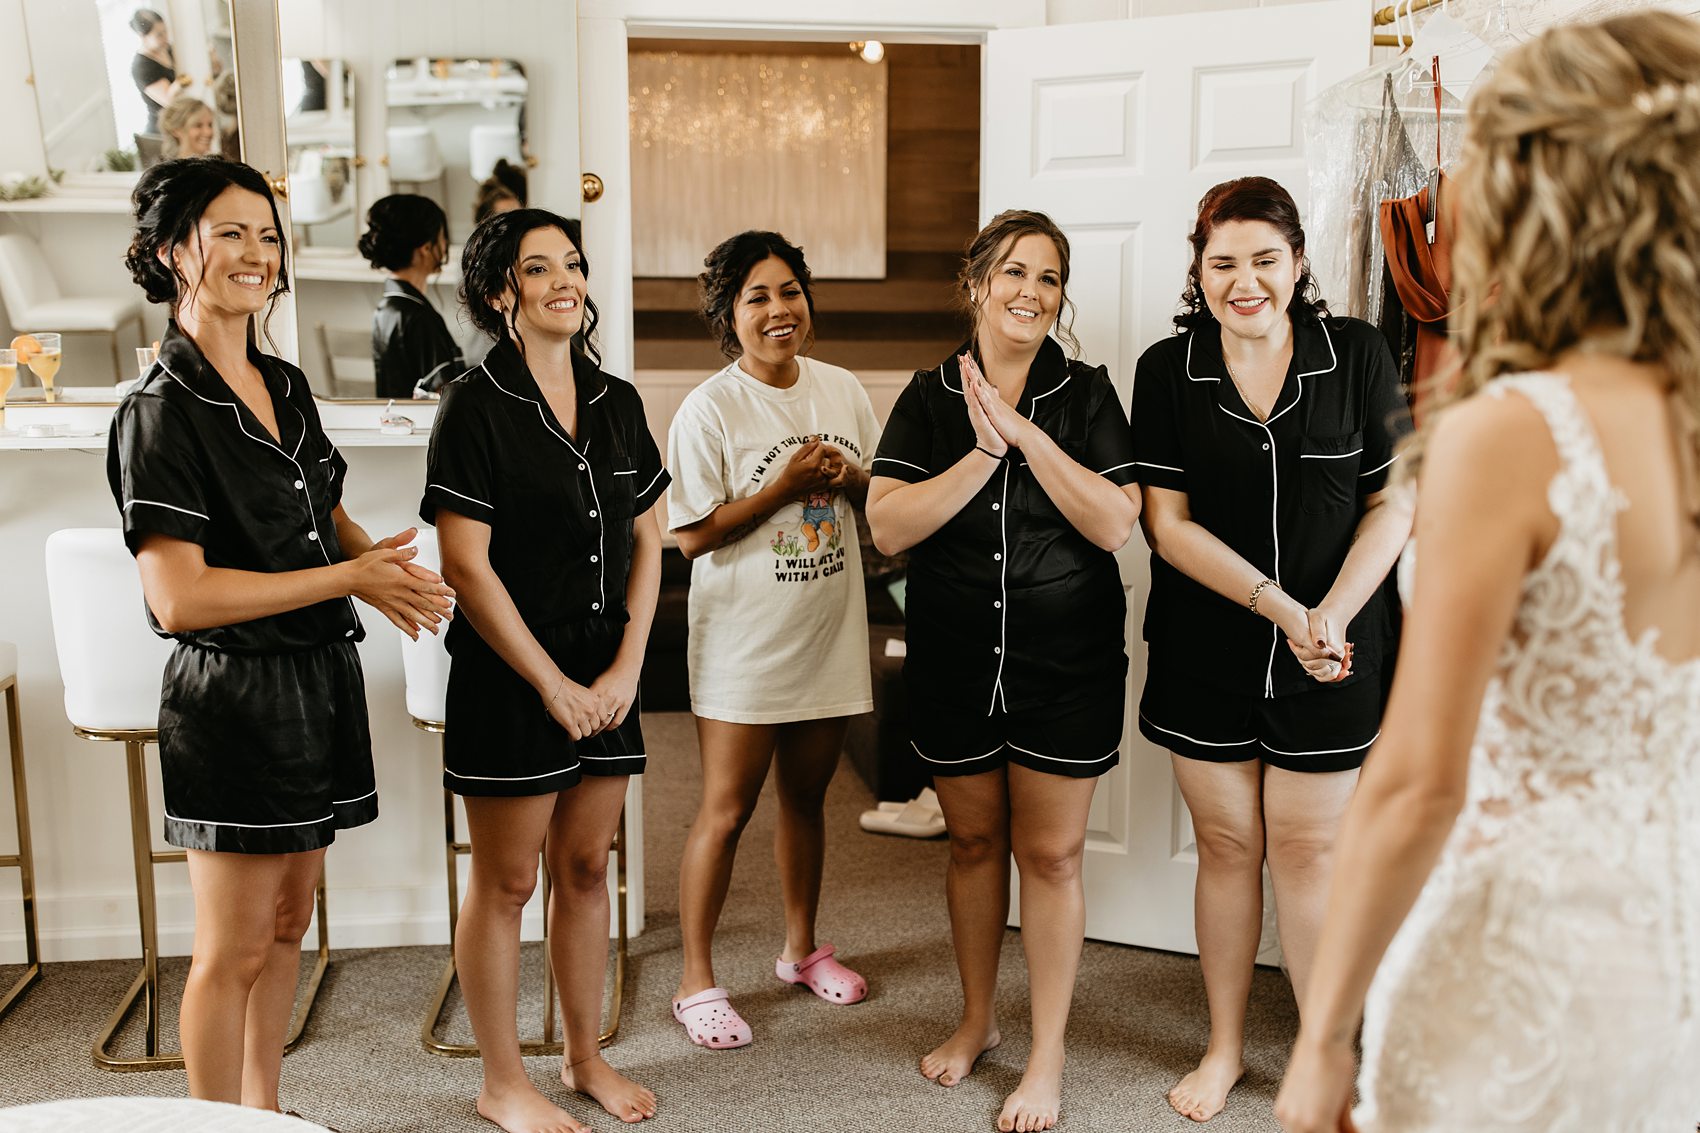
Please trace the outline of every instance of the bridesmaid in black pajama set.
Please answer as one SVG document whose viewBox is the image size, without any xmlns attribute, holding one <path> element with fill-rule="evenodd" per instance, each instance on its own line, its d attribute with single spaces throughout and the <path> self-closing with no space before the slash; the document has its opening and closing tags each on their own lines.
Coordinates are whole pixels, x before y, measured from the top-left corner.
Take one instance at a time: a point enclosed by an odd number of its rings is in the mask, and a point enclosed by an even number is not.
<svg viewBox="0 0 1700 1133">
<path fill-rule="evenodd" d="M 447 616 L 450 593 L 437 576 L 409 565 L 411 530 L 375 544 L 340 506 L 346 464 L 325 435 L 302 371 L 253 347 L 250 322 L 287 288 L 281 227 L 266 181 L 247 165 L 211 157 L 167 161 L 144 173 L 134 192 L 137 228 L 125 262 L 151 302 L 169 303 L 173 315 L 155 365 L 115 414 L 108 447 L 108 474 L 128 546 L 137 558 L 149 621 L 156 633 L 177 639 L 164 673 L 158 720 L 167 841 L 186 849 L 196 909 L 193 956 L 179 1023 L 191 1095 L 276 1110 L 282 1052 L 296 988 L 299 954 L 326 848 L 339 830 L 372 822 L 377 804 L 361 668 L 355 645 L 364 634 L 350 597 L 361 597 L 412 636 Z"/>
<path fill-rule="evenodd" d="M 439 526 L 445 576 L 457 586 L 460 616 L 447 640 L 452 659 L 446 706 L 445 786 L 464 797 L 472 847 L 471 877 L 455 940 L 456 965 L 485 1067 L 478 1112 L 510 1132 L 582 1128 L 532 1084 L 521 1061 L 515 1024 L 520 915 L 534 887 L 540 851 L 554 886 L 548 912 L 551 953 L 565 1024 L 564 1086 L 588 1095 L 621 1121 L 638 1121 L 655 1113 L 655 1095 L 605 1064 L 598 1044 L 609 920 L 606 866 L 629 778 L 645 769 L 636 688 L 660 584 L 660 533 L 651 509 L 669 482 L 634 386 L 600 371 L 578 223 L 536 208 L 493 215 L 475 230 L 463 254 L 463 295 L 471 320 L 497 342 L 481 364 L 445 387 L 429 450 L 422 518 Z"/>
</svg>

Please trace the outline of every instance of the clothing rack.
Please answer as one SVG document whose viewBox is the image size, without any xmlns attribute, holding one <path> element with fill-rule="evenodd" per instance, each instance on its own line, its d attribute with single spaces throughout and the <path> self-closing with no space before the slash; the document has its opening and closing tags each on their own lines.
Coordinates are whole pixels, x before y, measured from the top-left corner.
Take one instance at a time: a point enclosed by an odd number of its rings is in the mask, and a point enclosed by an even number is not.
<svg viewBox="0 0 1700 1133">
<path fill-rule="evenodd" d="M 1372 27 L 1380 27 L 1397 24 L 1401 11 L 1407 16 L 1444 4 L 1444 0 L 1397 0 L 1399 1 L 1375 11 L 1372 18 Z M 1396 47 L 1402 49 L 1411 45 L 1412 41 L 1411 37 L 1400 34 L 1377 34 L 1373 36 L 1373 45 L 1379 47 Z"/>
</svg>

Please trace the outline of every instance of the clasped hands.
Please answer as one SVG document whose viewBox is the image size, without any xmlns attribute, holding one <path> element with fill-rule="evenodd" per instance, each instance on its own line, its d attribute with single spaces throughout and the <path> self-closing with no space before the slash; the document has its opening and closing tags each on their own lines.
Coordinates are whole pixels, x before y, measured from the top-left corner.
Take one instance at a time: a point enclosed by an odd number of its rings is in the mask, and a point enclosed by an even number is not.
<svg viewBox="0 0 1700 1133">
<path fill-rule="evenodd" d="M 1352 672 L 1353 644 L 1343 639 L 1344 622 L 1322 608 L 1304 610 L 1305 624 L 1281 625 L 1287 635 L 1287 644 L 1308 675 L 1321 683 L 1334 683 L 1345 679 Z"/>
<path fill-rule="evenodd" d="M 975 432 L 977 446 L 1001 459 L 1010 449 L 1019 449 L 1033 426 L 1000 396 L 997 390 L 985 377 L 971 355 L 964 353 L 958 359 L 969 417 Z"/>
<path fill-rule="evenodd" d="M 546 711 L 576 742 L 617 727 L 623 723 L 635 702 L 639 675 L 615 665 L 603 673 L 587 687 L 571 680 L 563 674 L 557 677 L 554 689 L 546 695 Z"/>
<path fill-rule="evenodd" d="M 820 436 L 812 436 L 796 449 L 779 476 L 781 494 L 787 499 L 803 499 L 814 493 L 843 490 L 862 474 L 860 466 L 842 450 L 825 442 Z"/>
<path fill-rule="evenodd" d="M 441 623 L 451 619 L 455 593 L 439 575 L 413 562 L 418 552 L 418 547 L 409 545 L 417 533 L 417 528 L 410 528 L 372 544 L 370 548 L 351 562 L 354 577 L 349 592 L 375 608 L 412 639 L 417 640 L 421 629 L 437 634 Z"/>
</svg>

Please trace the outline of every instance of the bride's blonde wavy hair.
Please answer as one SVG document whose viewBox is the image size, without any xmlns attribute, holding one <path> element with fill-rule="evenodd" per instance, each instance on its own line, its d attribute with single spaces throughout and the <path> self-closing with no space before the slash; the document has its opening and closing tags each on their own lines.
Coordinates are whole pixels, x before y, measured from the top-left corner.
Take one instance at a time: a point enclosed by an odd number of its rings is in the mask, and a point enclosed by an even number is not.
<svg viewBox="0 0 1700 1133">
<path fill-rule="evenodd" d="M 1631 360 L 1663 364 L 1689 408 L 1700 414 L 1700 22 L 1665 12 L 1651 11 L 1555 28 L 1508 53 L 1469 100 L 1464 148 L 1451 186 L 1457 224 L 1451 333 L 1462 359 L 1462 371 L 1438 376 L 1436 408 L 1476 394 L 1499 374 L 1544 369 L 1566 350 L 1579 346 Z M 1403 476 L 1415 475 L 1427 437 L 1440 413 L 1430 412 L 1401 463 Z"/>
</svg>

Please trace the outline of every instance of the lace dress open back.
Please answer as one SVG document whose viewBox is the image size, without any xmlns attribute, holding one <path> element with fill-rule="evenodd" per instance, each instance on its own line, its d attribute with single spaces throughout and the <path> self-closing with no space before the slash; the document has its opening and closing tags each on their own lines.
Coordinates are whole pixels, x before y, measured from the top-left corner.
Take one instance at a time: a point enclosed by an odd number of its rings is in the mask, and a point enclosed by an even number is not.
<svg viewBox="0 0 1700 1133">
<path fill-rule="evenodd" d="M 1562 375 L 1530 374 L 1499 379 L 1493 391 L 1517 390 L 1540 410 L 1553 435 L 1561 463 L 1547 493 L 1560 530 L 1546 558 L 1525 579 L 1518 614 L 1486 693 L 1470 761 L 1467 801 L 1434 872 L 1387 954 L 1366 1003 L 1359 1125 L 1368 1133 L 1693 1131 L 1700 1116 L 1700 661 L 1672 664 L 1655 651 L 1655 630 L 1633 640 L 1626 628 L 1615 518 L 1627 503 L 1611 481 L 1591 424 Z M 1401 583 L 1408 581 L 1412 547 L 1401 565 Z"/>
</svg>

